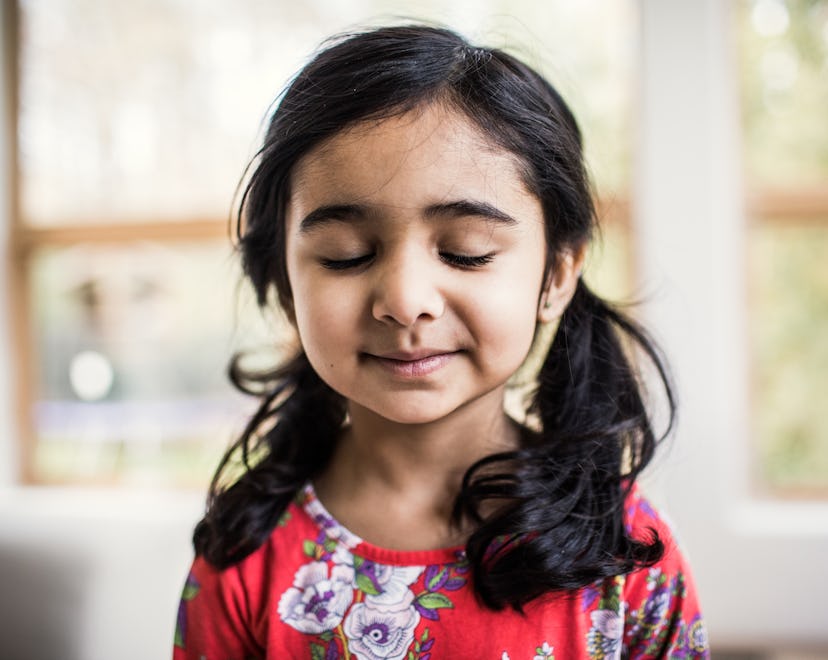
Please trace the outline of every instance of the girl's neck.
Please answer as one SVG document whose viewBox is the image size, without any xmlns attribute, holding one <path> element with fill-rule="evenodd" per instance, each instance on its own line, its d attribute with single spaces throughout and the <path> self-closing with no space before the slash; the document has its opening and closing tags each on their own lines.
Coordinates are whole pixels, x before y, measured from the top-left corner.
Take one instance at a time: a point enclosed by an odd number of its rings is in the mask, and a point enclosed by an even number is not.
<svg viewBox="0 0 828 660">
<path fill-rule="evenodd" d="M 503 413 L 502 398 L 497 391 L 490 394 L 496 405 L 470 405 L 452 415 L 426 424 L 399 424 L 383 418 L 364 408 L 349 406 L 350 425 L 340 443 L 343 460 L 350 456 L 358 461 L 354 464 L 361 480 L 376 479 L 396 490 L 405 491 L 408 485 L 441 482 L 459 485 L 463 473 L 477 460 L 493 453 L 514 449 L 519 443 L 519 427 Z"/>
<path fill-rule="evenodd" d="M 453 505 L 466 470 L 478 460 L 491 454 L 516 448 L 520 441 L 520 427 L 503 413 L 502 405 L 477 407 L 428 424 L 412 425 L 394 423 L 363 408 L 353 406 L 349 407 L 350 425 L 343 433 L 329 466 L 316 481 L 317 494 L 334 516 L 354 533 L 375 544 L 402 549 L 427 549 L 462 543 L 467 532 L 453 528 L 451 517 Z M 392 521 L 402 521 L 398 529 Z"/>
</svg>

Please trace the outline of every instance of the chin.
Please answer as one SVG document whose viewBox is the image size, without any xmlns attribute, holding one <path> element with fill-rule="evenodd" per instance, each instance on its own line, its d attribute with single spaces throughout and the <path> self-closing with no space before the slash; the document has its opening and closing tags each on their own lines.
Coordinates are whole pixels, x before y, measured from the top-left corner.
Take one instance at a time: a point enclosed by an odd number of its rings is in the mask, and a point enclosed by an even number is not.
<svg viewBox="0 0 828 660">
<path fill-rule="evenodd" d="M 391 406 L 365 406 L 371 413 L 382 420 L 395 424 L 416 426 L 420 425 L 424 425 L 436 422 L 450 415 L 452 411 L 436 408 L 433 404 L 431 405 L 397 407 Z"/>
</svg>

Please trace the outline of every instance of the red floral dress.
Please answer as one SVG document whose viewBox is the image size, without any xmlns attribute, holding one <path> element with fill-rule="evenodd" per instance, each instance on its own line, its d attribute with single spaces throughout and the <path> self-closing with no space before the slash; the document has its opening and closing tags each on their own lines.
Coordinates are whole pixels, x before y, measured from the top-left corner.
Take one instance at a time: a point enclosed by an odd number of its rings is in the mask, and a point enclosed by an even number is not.
<svg viewBox="0 0 828 660">
<path fill-rule="evenodd" d="M 522 615 L 508 609 L 497 613 L 480 606 L 469 583 L 469 567 L 461 548 L 426 551 L 395 551 L 373 546 L 346 530 L 324 509 L 309 484 L 288 508 L 271 536 L 257 551 L 233 567 L 220 572 L 198 557 L 187 579 L 179 611 L 173 659 L 236 660 L 251 658 L 309 658 L 313 660 L 427 660 L 468 658 L 499 660 L 525 660 L 629 658 L 709 658 L 707 638 L 690 572 L 668 528 L 636 490 L 627 501 L 627 523 L 634 536 L 642 537 L 655 527 L 666 546 L 665 556 L 656 566 L 608 579 L 571 593 L 553 594 L 530 603 Z"/>
</svg>

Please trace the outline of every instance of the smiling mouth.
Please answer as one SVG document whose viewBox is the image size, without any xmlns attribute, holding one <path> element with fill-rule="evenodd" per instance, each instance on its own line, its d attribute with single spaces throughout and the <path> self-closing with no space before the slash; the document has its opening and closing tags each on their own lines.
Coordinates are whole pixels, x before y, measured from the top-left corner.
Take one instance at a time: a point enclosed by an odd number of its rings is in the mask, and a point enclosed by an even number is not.
<svg viewBox="0 0 828 660">
<path fill-rule="evenodd" d="M 404 378 L 420 378 L 431 374 L 439 370 L 454 358 L 456 352 L 451 351 L 447 352 L 433 352 L 412 354 L 400 353 L 395 353 L 383 355 L 377 355 L 366 353 L 366 357 L 393 375 Z"/>
</svg>

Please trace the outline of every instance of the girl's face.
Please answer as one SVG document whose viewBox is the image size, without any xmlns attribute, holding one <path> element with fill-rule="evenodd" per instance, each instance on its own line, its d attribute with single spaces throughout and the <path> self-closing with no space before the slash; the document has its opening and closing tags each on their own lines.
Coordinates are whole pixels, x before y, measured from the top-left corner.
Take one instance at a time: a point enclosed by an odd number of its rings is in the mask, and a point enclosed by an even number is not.
<svg viewBox="0 0 828 660">
<path fill-rule="evenodd" d="M 287 216 L 287 268 L 293 296 L 293 314 L 303 348 L 321 378 L 355 407 L 395 422 L 414 424 L 433 422 L 465 410 L 474 414 L 501 409 L 505 383 L 522 363 L 530 347 L 539 313 L 546 250 L 540 201 L 526 190 L 513 155 L 495 146 L 464 116 L 437 104 L 390 119 L 361 123 L 334 136 L 304 157 L 293 170 Z M 560 315 L 564 301 L 540 310 L 541 317 Z"/>
</svg>

